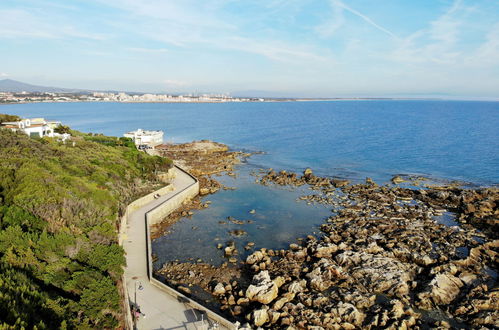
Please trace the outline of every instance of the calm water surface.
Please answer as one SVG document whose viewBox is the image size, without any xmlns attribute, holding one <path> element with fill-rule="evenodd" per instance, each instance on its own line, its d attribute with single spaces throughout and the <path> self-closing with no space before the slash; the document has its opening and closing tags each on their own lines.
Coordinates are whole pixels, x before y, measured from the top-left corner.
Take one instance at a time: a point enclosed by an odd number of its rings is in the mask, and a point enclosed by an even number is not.
<svg viewBox="0 0 499 330">
<path fill-rule="evenodd" d="M 482 185 L 499 184 L 499 102 L 431 101 L 335 101 L 328 102 L 227 103 L 223 104 L 97 103 L 44 103 L 0 106 L 0 112 L 60 120 L 78 130 L 121 136 L 124 132 L 138 128 L 164 130 L 166 141 L 183 142 L 199 139 L 210 139 L 225 143 L 234 148 L 268 152 L 268 154 L 250 161 L 263 167 L 285 168 L 295 170 L 311 167 L 318 173 L 356 178 L 372 177 L 377 180 L 386 181 L 395 173 L 407 173 L 424 174 L 438 178 L 466 181 Z"/>
<path fill-rule="evenodd" d="M 120 136 L 125 132 L 139 128 L 164 130 L 166 142 L 185 142 L 197 139 L 209 139 L 228 144 L 234 149 L 266 152 L 250 158 L 247 164 L 239 168 L 237 181 L 227 176 L 219 178 L 223 183 L 238 188 L 233 191 L 225 191 L 203 198 L 212 201 L 210 208 L 196 212 L 192 218 L 182 220 L 170 228 L 172 233 L 155 241 L 152 248 L 159 258 L 156 267 L 167 260 L 197 258 L 218 263 L 222 261 L 222 252 L 216 249 L 216 244 L 234 240 L 244 257 L 243 246 L 250 241 L 256 242 L 256 247 L 283 248 L 296 238 L 313 232 L 330 213 L 329 209 L 294 201 L 307 191 L 290 191 L 256 185 L 249 171 L 260 168 L 272 168 L 299 171 L 311 166 L 316 174 L 363 180 L 367 175 L 380 183 L 386 182 L 395 174 L 419 174 L 442 180 L 459 180 L 475 185 L 495 185 L 499 183 L 499 102 L 427 101 L 336 101 L 323 102 L 228 103 L 224 104 L 80 103 L 47 103 L 0 106 L 0 112 L 58 120 L 78 130 Z M 229 216 L 253 222 L 244 225 L 218 224 Z M 232 238 L 228 231 L 242 228 L 248 234 L 239 238 Z M 257 210 L 256 214 L 248 214 L 251 209 Z"/>
</svg>

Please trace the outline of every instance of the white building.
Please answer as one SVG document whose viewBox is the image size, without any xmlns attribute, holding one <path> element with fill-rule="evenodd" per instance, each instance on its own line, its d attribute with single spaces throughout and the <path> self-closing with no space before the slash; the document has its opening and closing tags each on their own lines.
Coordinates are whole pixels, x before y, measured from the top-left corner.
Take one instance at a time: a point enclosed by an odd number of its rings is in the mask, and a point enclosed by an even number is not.
<svg viewBox="0 0 499 330">
<path fill-rule="evenodd" d="M 124 134 L 125 137 L 131 138 L 134 142 L 138 149 L 144 149 L 156 146 L 163 143 L 163 131 L 151 131 L 139 129 L 138 130 L 129 132 Z"/>
<path fill-rule="evenodd" d="M 22 132 L 26 134 L 31 137 L 35 137 L 39 138 L 46 137 L 57 137 L 63 140 L 63 141 L 69 138 L 70 134 L 65 133 L 63 134 L 55 133 L 54 131 L 55 127 L 59 126 L 62 123 L 53 121 L 51 122 L 47 121 L 43 118 L 33 118 L 31 119 L 23 119 L 19 121 L 13 122 L 4 122 L 0 124 L 0 127 L 5 128 L 11 129 L 13 131 L 17 131 Z"/>
</svg>

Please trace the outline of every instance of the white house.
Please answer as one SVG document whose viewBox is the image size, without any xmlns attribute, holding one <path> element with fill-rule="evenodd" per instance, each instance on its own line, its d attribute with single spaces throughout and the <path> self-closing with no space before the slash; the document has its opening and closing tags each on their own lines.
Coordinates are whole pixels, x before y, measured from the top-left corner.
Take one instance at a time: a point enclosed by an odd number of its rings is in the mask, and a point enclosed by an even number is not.
<svg viewBox="0 0 499 330">
<path fill-rule="evenodd" d="M 17 131 L 22 132 L 26 134 L 31 137 L 57 137 L 63 140 L 63 141 L 69 138 L 71 134 L 60 134 L 54 132 L 54 128 L 60 125 L 60 122 L 49 122 L 42 118 L 34 118 L 30 119 L 23 119 L 19 121 L 13 122 L 4 122 L 0 124 L 0 127 L 5 128 L 11 129 L 13 131 Z"/>
<path fill-rule="evenodd" d="M 143 149 L 156 146 L 163 143 L 163 131 L 151 131 L 139 129 L 138 130 L 129 132 L 124 134 L 125 137 L 131 138 L 134 142 L 138 149 Z"/>
</svg>

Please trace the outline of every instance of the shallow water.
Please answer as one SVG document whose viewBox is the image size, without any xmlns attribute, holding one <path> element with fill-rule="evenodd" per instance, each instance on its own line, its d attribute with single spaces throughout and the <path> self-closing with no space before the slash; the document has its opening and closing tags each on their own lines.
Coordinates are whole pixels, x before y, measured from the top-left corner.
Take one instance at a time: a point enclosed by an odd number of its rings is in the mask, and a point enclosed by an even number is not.
<svg viewBox="0 0 499 330">
<path fill-rule="evenodd" d="M 238 166 L 238 177 L 223 176 L 215 178 L 226 186 L 237 188 L 233 190 L 221 190 L 215 194 L 203 197 L 203 201 L 211 201 L 209 208 L 194 212 L 192 217 L 184 218 L 168 228 L 170 233 L 153 241 L 152 249 L 158 258 L 155 264 L 156 268 L 161 267 L 165 262 L 174 260 L 187 261 L 191 258 L 195 261 L 200 258 L 205 262 L 217 265 L 227 261 L 222 250 L 216 248 L 220 242 L 225 247 L 228 241 L 234 241 L 239 252 L 238 260 L 243 260 L 256 249 L 263 247 L 274 249 L 287 248 L 296 238 L 306 236 L 314 231 L 319 232 L 318 227 L 331 213 L 330 208 L 320 205 L 308 205 L 303 201 L 296 201 L 299 196 L 312 193 L 305 187 L 293 189 L 273 186 L 264 186 L 254 183 L 255 177 L 249 174 L 254 169 L 248 165 Z M 240 237 L 235 237 L 229 233 L 234 230 L 244 230 L 247 234 Z M 245 220 L 244 224 L 235 224 L 228 220 L 229 216 L 239 220 Z M 249 242 L 255 242 L 255 247 L 248 251 L 243 248 Z M 255 210 L 254 215 L 249 212 Z"/>
</svg>

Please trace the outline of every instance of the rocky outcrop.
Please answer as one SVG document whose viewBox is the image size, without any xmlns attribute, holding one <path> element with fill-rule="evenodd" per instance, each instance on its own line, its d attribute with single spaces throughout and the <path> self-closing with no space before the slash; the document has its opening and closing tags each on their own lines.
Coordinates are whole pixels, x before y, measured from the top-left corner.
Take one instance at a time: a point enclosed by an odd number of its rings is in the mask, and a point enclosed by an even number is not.
<svg viewBox="0 0 499 330">
<path fill-rule="evenodd" d="M 353 184 L 335 179 L 317 177 L 308 168 L 301 176 L 285 171 L 269 171 L 259 178 L 260 183 L 298 186 L 307 184 L 314 194 L 300 197 L 299 201 L 325 204 L 333 209 L 333 213 L 321 227 L 321 234 L 305 237 L 281 250 L 260 249 L 248 255 L 237 281 L 228 285 L 228 280 L 219 280 L 207 286 L 221 304 L 221 311 L 254 327 L 304 329 L 370 329 L 449 328 L 457 318 L 466 327 L 497 327 L 498 313 L 497 260 L 499 249 L 499 240 L 494 240 L 498 233 L 490 231 L 497 223 L 499 196 L 497 188 L 469 190 L 452 187 L 428 188 L 415 190 L 395 185 L 378 185 L 369 178 L 363 184 Z M 451 320 L 433 319 L 431 311 L 423 317 L 414 310 L 443 310 Z M 450 211 L 455 212 L 455 220 L 461 226 L 449 226 L 439 223 L 440 217 Z M 238 253 L 230 242 L 227 246 L 220 245 L 221 252 L 229 257 Z M 235 225 L 244 224 L 243 220 L 228 218 Z M 248 243 L 244 250 L 254 249 Z M 399 179 L 394 178 L 394 183 L 402 183 Z M 402 180 L 411 181 L 405 175 Z M 221 272 L 229 270 L 222 267 Z"/>
<path fill-rule="evenodd" d="M 262 304 L 268 304 L 274 300 L 277 296 L 278 292 L 278 286 L 275 281 L 272 281 L 269 275 L 268 271 L 262 271 L 253 277 L 252 284 L 247 288 L 246 293 L 246 297 L 251 301 L 257 301 Z"/>
</svg>

